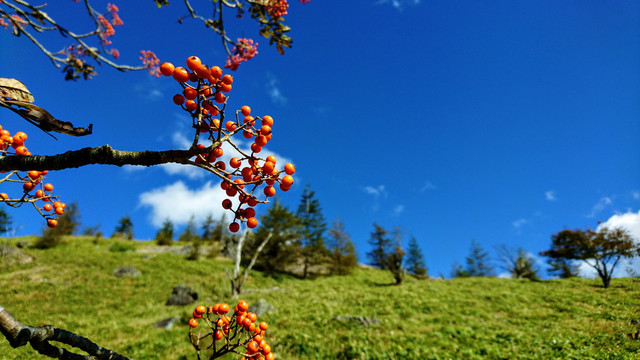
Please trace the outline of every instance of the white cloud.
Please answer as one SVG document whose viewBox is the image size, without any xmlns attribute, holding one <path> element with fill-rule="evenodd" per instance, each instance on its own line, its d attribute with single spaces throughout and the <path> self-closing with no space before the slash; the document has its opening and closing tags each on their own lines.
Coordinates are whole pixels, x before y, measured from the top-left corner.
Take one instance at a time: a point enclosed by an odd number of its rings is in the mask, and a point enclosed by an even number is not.
<svg viewBox="0 0 640 360">
<path fill-rule="evenodd" d="M 550 190 L 545 192 L 545 196 L 546 200 L 551 201 L 556 201 L 555 192 Z"/>
<path fill-rule="evenodd" d="M 405 207 L 404 205 L 396 205 L 393 210 L 394 214 L 398 215 L 402 213 L 404 211 Z"/>
<path fill-rule="evenodd" d="M 423 192 L 427 190 L 435 190 L 437 189 L 435 185 L 432 183 L 428 181 L 424 183 L 424 184 L 420 190 L 420 192 Z"/>
<path fill-rule="evenodd" d="M 380 0 L 376 3 L 379 4 L 389 4 L 398 10 L 402 10 L 405 5 L 416 5 L 420 4 L 421 0 Z"/>
<path fill-rule="evenodd" d="M 611 229 L 621 227 L 627 229 L 633 238 L 634 237 L 640 243 L 640 210 L 636 213 L 629 211 L 627 213 L 621 214 L 617 214 L 610 217 L 607 221 L 600 223 L 597 229 L 598 230 L 604 227 Z"/>
<path fill-rule="evenodd" d="M 376 187 L 368 186 L 363 187 L 362 190 L 366 193 L 370 195 L 373 195 L 376 199 L 382 196 L 386 197 L 387 193 L 384 185 L 380 185 Z"/>
<path fill-rule="evenodd" d="M 522 218 L 517 220 L 516 220 L 512 222 L 513 227 L 514 227 L 517 229 L 521 228 L 521 227 L 529 222 L 529 220 L 527 219 Z"/>
<path fill-rule="evenodd" d="M 169 219 L 176 225 L 186 224 L 192 215 L 197 221 L 201 221 L 211 214 L 215 219 L 220 217 L 226 212 L 221 206 L 221 202 L 227 197 L 224 191 L 220 188 L 219 183 L 212 184 L 210 181 L 206 183 L 200 189 L 190 190 L 181 180 L 175 183 L 143 193 L 139 197 L 139 205 L 145 207 L 151 207 L 150 220 L 155 227 L 160 227 L 165 220 Z"/>
<path fill-rule="evenodd" d="M 586 217 L 592 218 L 594 217 L 603 210 L 609 205 L 613 203 L 611 198 L 609 197 L 602 197 L 598 202 L 597 204 L 592 207 L 591 213 Z"/>
<path fill-rule="evenodd" d="M 640 200 L 640 191 L 632 191 L 632 196 L 634 200 Z"/>
<path fill-rule="evenodd" d="M 271 98 L 272 102 L 283 105 L 287 103 L 287 98 L 283 95 L 279 87 L 279 81 L 272 73 L 267 73 L 267 80 L 266 85 L 267 93 Z"/>
</svg>

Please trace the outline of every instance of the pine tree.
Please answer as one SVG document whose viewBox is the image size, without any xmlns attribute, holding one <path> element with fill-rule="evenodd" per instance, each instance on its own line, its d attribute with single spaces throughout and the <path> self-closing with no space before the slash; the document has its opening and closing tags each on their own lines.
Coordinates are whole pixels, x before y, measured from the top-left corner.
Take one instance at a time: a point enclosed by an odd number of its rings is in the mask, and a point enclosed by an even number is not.
<svg viewBox="0 0 640 360">
<path fill-rule="evenodd" d="M 324 233 L 326 229 L 326 223 L 320 205 L 319 201 L 315 196 L 315 192 L 310 189 L 310 185 L 307 185 L 303 192 L 300 203 L 297 210 L 296 216 L 298 217 L 300 224 L 301 253 L 303 261 L 303 277 L 306 278 L 309 274 L 311 266 L 320 264 L 326 261 L 328 256 L 324 241 Z"/>
<path fill-rule="evenodd" d="M 579 265 L 575 263 L 571 260 L 563 259 L 549 258 L 548 261 L 549 266 L 548 273 L 553 276 L 556 276 L 560 278 L 568 278 L 577 277 L 580 275 L 579 270 Z"/>
<path fill-rule="evenodd" d="M 331 227 L 328 231 L 328 239 L 327 243 L 330 254 L 330 272 L 334 275 L 346 275 L 350 273 L 353 268 L 357 265 L 357 258 L 354 245 L 345 229 L 344 223 L 338 218 L 333 222 Z"/>
<path fill-rule="evenodd" d="M 406 253 L 404 251 L 402 247 L 402 233 L 400 229 L 396 228 L 393 233 L 394 237 L 393 243 L 393 251 L 387 255 L 387 269 L 389 269 L 394 277 L 395 283 L 396 285 L 400 285 L 403 279 L 404 271 L 403 263 L 403 259 Z"/>
<path fill-rule="evenodd" d="M 472 240 L 472 242 L 469 255 L 466 259 L 466 269 L 465 269 L 469 276 L 485 277 L 494 275 L 494 270 L 490 260 L 489 255 L 481 246 L 476 240 Z"/>
<path fill-rule="evenodd" d="M 195 217 L 192 215 L 189 220 L 183 232 L 179 235 L 178 240 L 178 241 L 183 242 L 196 242 L 201 239 L 197 232 L 197 226 L 195 221 Z"/>
<path fill-rule="evenodd" d="M 425 264 L 424 257 L 421 249 L 416 239 L 412 236 L 409 243 L 407 256 L 406 263 L 407 271 L 414 276 L 418 278 L 426 278 L 428 270 Z"/>
<path fill-rule="evenodd" d="M 158 245 L 170 245 L 173 243 L 174 231 L 174 225 L 170 219 L 166 219 L 163 224 L 161 229 L 156 233 L 155 239 Z"/>
<path fill-rule="evenodd" d="M 367 255 L 371 265 L 383 269 L 387 269 L 387 257 L 390 252 L 391 240 L 387 236 L 388 232 L 382 227 L 376 223 L 374 223 L 374 232 L 371 233 L 371 236 L 368 242 L 373 248 Z"/>
<path fill-rule="evenodd" d="M 247 253 L 254 253 L 262 241 L 271 233 L 272 236 L 270 240 L 261 252 L 256 263 L 256 268 L 268 272 L 285 272 L 296 262 L 297 256 L 300 252 L 300 241 L 299 220 L 294 214 L 277 199 L 275 199 L 272 206 L 268 209 L 266 214 L 260 216 L 260 224 L 255 235 L 247 243 Z M 243 266 L 249 260 L 243 258 Z"/>
<path fill-rule="evenodd" d="M 10 215 L 6 212 L 5 212 L 3 208 L 0 208 L 0 234 L 5 234 L 12 230 L 12 220 Z"/>
<path fill-rule="evenodd" d="M 129 240 L 133 240 L 133 224 L 129 215 L 127 215 L 119 220 L 118 224 L 115 229 L 112 237 L 124 237 Z"/>
</svg>

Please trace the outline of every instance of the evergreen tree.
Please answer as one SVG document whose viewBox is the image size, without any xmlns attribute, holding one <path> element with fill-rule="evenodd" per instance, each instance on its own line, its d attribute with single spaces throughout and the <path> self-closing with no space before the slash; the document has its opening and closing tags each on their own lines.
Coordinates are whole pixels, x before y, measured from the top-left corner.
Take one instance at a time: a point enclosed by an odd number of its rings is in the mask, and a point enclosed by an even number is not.
<svg viewBox="0 0 640 360">
<path fill-rule="evenodd" d="M 225 236 L 229 235 L 227 228 L 228 223 L 226 219 L 226 214 L 223 214 L 219 220 L 214 220 L 213 216 L 210 213 L 203 222 L 201 229 L 202 230 L 201 237 L 204 241 L 211 242 L 223 242 Z"/>
<path fill-rule="evenodd" d="M 393 251 L 387 255 L 387 269 L 389 269 L 393 275 L 396 285 L 400 285 L 403 279 L 404 271 L 403 263 L 403 259 L 406 253 L 402 250 L 402 234 L 400 230 L 396 228 L 394 231 L 394 238 Z"/>
<path fill-rule="evenodd" d="M 460 263 L 456 261 L 452 266 L 452 269 L 450 275 L 452 278 L 463 277 L 467 277 L 471 276 L 469 274 Z"/>
<path fill-rule="evenodd" d="M 179 235 L 178 240 L 178 241 L 183 242 L 196 242 L 201 239 L 197 232 L 197 227 L 195 219 L 196 218 L 192 215 L 189 220 L 183 232 Z"/>
<path fill-rule="evenodd" d="M 472 240 L 472 242 L 469 256 L 466 259 L 466 272 L 471 276 L 485 277 L 494 275 L 494 270 L 490 260 L 489 255 L 481 246 L 476 240 Z"/>
<path fill-rule="evenodd" d="M 330 272 L 334 275 L 344 275 L 349 274 L 354 267 L 357 266 L 357 258 L 354 245 L 345 229 L 344 223 L 339 218 L 333 222 L 331 227 L 328 231 L 328 239 L 327 243 L 330 254 Z"/>
<path fill-rule="evenodd" d="M 427 277 L 427 272 L 428 270 L 425 264 L 424 257 L 421 249 L 416 239 L 412 236 L 409 243 L 407 256 L 406 261 L 406 266 L 409 273 L 418 278 L 423 278 Z"/>
<path fill-rule="evenodd" d="M 255 267 L 267 272 L 285 272 L 289 268 L 296 263 L 297 256 L 300 252 L 300 235 L 298 218 L 286 207 L 277 199 L 275 199 L 272 206 L 268 209 L 266 214 L 260 216 L 260 224 L 255 235 L 247 243 L 247 253 L 252 255 L 261 243 L 271 232 L 272 236 L 270 240 L 261 252 L 256 262 Z M 243 263 L 249 260 L 243 258 Z"/>
<path fill-rule="evenodd" d="M 315 192 L 311 190 L 308 184 L 302 194 L 301 200 L 297 210 L 296 216 L 299 218 L 300 228 L 301 253 L 303 261 L 303 277 L 307 277 L 310 271 L 311 266 L 320 264 L 327 261 L 328 254 L 324 242 L 324 233 L 326 229 L 326 223 L 320 205 L 319 201 L 315 196 Z"/>
<path fill-rule="evenodd" d="M 0 208 L 0 234 L 4 234 L 7 233 L 12 230 L 12 220 L 10 215 L 6 212 L 5 212 L 3 208 Z"/>
<path fill-rule="evenodd" d="M 548 273 L 553 276 L 556 276 L 560 278 L 568 278 L 577 277 L 580 275 L 579 270 L 579 265 L 571 260 L 554 258 L 549 258 L 548 261 L 549 266 Z"/>
<path fill-rule="evenodd" d="M 127 215 L 119 220 L 118 224 L 115 229 L 112 237 L 123 237 L 129 240 L 133 240 L 133 224 L 129 215 Z"/>
<path fill-rule="evenodd" d="M 387 269 L 387 258 L 390 251 L 391 241 L 387 236 L 388 232 L 382 227 L 376 223 L 374 223 L 374 232 L 371 233 L 371 236 L 368 242 L 373 248 L 367 255 L 371 265 L 383 269 Z"/>
<path fill-rule="evenodd" d="M 170 245 L 173 243 L 174 231 L 174 226 L 171 220 L 167 218 L 164 222 L 161 229 L 156 233 L 155 239 L 158 245 Z"/>
</svg>

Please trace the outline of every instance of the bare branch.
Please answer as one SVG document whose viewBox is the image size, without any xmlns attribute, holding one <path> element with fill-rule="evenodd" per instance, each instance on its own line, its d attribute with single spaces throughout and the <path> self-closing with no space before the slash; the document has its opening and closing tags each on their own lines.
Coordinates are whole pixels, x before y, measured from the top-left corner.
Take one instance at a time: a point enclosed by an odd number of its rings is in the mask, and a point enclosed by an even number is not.
<svg viewBox="0 0 640 360">
<path fill-rule="evenodd" d="M 129 358 L 121 355 L 98 345 L 86 338 L 65 330 L 55 328 L 50 325 L 39 327 L 25 326 L 15 319 L 4 307 L 0 305 L 0 331 L 5 337 L 13 348 L 21 347 L 28 343 L 40 354 L 53 358 L 64 360 L 89 360 L 93 359 L 104 360 L 132 360 Z M 80 355 L 50 344 L 50 341 L 59 342 L 81 350 L 90 355 Z"/>
</svg>

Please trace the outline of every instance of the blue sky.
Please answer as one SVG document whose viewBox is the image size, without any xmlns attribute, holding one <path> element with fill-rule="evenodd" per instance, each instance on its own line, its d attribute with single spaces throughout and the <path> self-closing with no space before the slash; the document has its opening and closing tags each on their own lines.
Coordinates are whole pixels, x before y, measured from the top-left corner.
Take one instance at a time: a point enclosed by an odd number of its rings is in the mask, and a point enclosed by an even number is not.
<svg viewBox="0 0 640 360">
<path fill-rule="evenodd" d="M 374 221 L 391 231 L 396 225 L 419 241 L 432 275 L 448 275 L 454 262 L 463 263 L 473 238 L 494 255 L 493 247 L 503 244 L 536 254 L 550 246 L 550 235 L 565 228 L 596 228 L 599 221 L 622 222 L 640 237 L 640 11 L 638 2 L 400 1 L 311 1 L 307 6 L 292 0 L 287 19 L 295 45 L 282 57 L 257 34 L 251 21 L 228 20 L 233 37 L 255 37 L 259 54 L 236 72 L 230 105 L 236 108 L 248 103 L 256 113 L 274 116 L 274 136 L 268 150 L 296 164 L 296 184 L 280 199 L 294 210 L 306 183 L 316 192 L 328 221 L 341 217 L 364 262 Z M 67 82 L 43 54 L 27 41 L 0 30 L 1 76 L 21 79 L 35 95 L 36 103 L 61 119 L 81 126 L 94 123 L 94 135 L 84 138 L 59 137 L 57 142 L 8 112 L 0 112 L 0 125 L 29 133 L 28 148 L 35 154 L 52 154 L 106 143 L 122 150 L 185 148 L 190 120 L 170 101 L 179 86 L 167 78 L 152 78 L 144 72 L 121 73 L 106 67 L 98 68 L 100 75 L 89 81 Z M 49 174 L 64 202 L 78 201 L 83 226 L 96 226 L 109 236 L 121 217 L 131 215 L 136 238 L 151 240 L 167 216 L 182 227 L 191 216 L 222 215 L 217 180 L 203 172 L 177 166 L 146 168 L 92 166 Z M 181 63 L 192 54 L 209 64 L 223 64 L 226 58 L 218 38 L 190 20 L 179 26 L 175 19 L 185 12 L 180 2 L 159 10 L 149 2 L 119 2 L 123 23 L 113 40 L 123 62 L 138 64 L 138 50 L 151 48 L 162 61 Z M 18 235 L 39 233 L 44 223 L 34 211 L 26 207 L 12 212 Z M 64 5 L 49 4 L 49 12 L 70 27 L 82 27 L 86 23 L 64 14 L 81 9 L 70 1 Z M 65 40 L 51 35 L 53 49 L 64 47 Z M 107 7 L 97 0 L 95 8 Z"/>
</svg>

